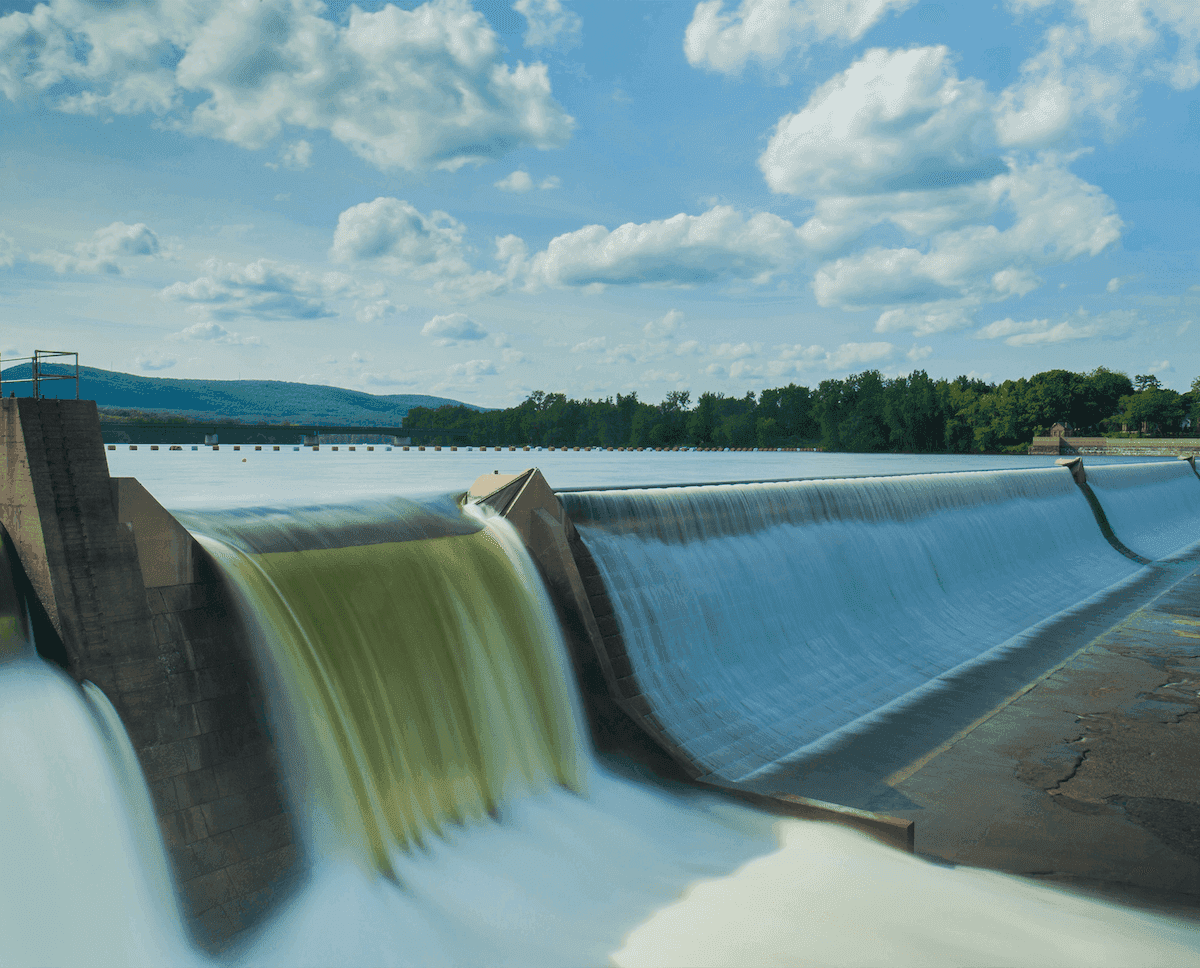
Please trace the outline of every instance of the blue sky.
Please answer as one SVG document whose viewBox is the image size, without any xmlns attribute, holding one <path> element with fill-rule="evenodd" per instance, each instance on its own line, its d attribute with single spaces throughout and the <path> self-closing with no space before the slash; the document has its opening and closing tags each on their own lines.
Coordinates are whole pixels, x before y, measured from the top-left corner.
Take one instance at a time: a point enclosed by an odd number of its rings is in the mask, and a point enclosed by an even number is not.
<svg viewBox="0 0 1200 968">
<path fill-rule="evenodd" d="M 1200 373 L 1200 203 L 1200 5 L 1179 0 L 1010 0 L 992 5 L 873 0 L 821 3 L 780 0 L 516 0 L 327 4 L 312 0 L 53 0 L 0 6 L 0 353 L 23 356 L 36 348 L 79 350 L 84 364 L 161 376 L 300 380 L 384 393 L 431 392 L 490 406 L 512 405 L 536 388 L 594 397 L 632 391 L 654 402 L 673 389 L 733 393 L 874 369 L 1003 380 L 1057 367 L 1151 373 L 1181 391 Z"/>
</svg>

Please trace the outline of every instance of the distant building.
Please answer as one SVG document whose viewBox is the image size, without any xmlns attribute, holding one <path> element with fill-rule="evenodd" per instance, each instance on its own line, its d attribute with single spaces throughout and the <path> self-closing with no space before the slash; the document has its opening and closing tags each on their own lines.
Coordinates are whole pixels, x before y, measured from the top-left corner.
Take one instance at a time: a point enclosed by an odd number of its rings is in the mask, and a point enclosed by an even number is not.
<svg viewBox="0 0 1200 968">
<path fill-rule="evenodd" d="M 1068 437 L 1073 434 L 1074 429 L 1070 423 L 1066 421 L 1057 422 L 1051 427 L 1049 436 L 1054 437 Z"/>
</svg>

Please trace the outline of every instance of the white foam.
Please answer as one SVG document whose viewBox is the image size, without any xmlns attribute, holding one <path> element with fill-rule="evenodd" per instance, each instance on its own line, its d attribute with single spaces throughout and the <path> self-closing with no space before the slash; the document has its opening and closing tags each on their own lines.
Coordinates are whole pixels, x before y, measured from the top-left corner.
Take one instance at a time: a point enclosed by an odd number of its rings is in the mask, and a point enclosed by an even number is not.
<svg viewBox="0 0 1200 968">
<path fill-rule="evenodd" d="M 849 966 L 910 966 L 1090 968 L 1105 966 L 1175 966 L 1194 963 L 1200 951 L 1200 935 L 1193 925 L 1109 905 L 1010 876 L 975 869 L 938 867 L 875 843 L 846 828 L 792 821 L 781 824 L 781 849 L 749 863 L 730 877 L 699 883 L 681 899 L 636 929 L 613 959 L 620 966 Z"/>
<path fill-rule="evenodd" d="M 201 964 L 208 960 L 190 950 L 185 940 L 159 834 L 141 773 L 123 774 L 123 750 L 111 747 L 77 686 L 36 657 L 0 664 L 0 963 L 15 965 L 148 966 Z"/>
</svg>

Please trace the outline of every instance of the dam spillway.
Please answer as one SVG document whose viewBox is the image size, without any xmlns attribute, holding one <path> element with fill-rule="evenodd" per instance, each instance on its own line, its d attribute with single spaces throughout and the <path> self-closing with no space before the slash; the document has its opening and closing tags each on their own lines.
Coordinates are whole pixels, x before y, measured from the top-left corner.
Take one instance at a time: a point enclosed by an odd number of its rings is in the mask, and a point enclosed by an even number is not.
<svg viewBox="0 0 1200 968">
<path fill-rule="evenodd" d="M 1139 565 L 1107 542 L 1069 470 L 661 490 L 657 510 L 628 511 L 647 495 L 628 491 L 574 496 L 523 474 L 499 521 L 444 500 L 176 513 L 194 539 L 192 573 L 155 570 L 153 581 L 204 575 L 236 650 L 256 671 L 241 694 L 267 732 L 255 759 L 229 759 L 170 776 L 176 800 L 164 811 L 162 783 L 140 788 L 119 748 L 94 782 L 115 803 L 132 790 L 130 806 L 108 813 L 115 830 L 136 828 L 139 795 L 164 819 L 185 811 L 204 818 L 221 813 L 190 774 L 221 768 L 226 784 L 265 759 L 282 778 L 300 882 L 258 910 L 259 946 L 239 952 L 248 963 L 326 963 L 354 949 L 353 961 L 418 963 L 603 961 L 699 876 L 734 887 L 736 871 L 756 856 L 808 867 L 804 904 L 817 911 L 831 873 L 859 850 L 860 841 L 799 826 L 773 842 L 772 820 L 704 798 L 662 803 L 641 786 L 616 781 L 592 760 L 573 684 L 596 641 L 577 638 L 580 597 L 590 609 L 597 575 L 612 611 L 591 615 L 589 628 L 616 626 L 632 669 L 651 652 L 691 647 L 691 610 L 732 637 L 711 646 L 741 690 L 753 685 L 752 650 L 716 594 L 758 613 L 798 607 L 785 593 L 758 600 L 758 584 L 795 582 L 793 600 L 815 582 L 829 616 L 787 612 L 776 627 L 866 640 L 904 666 L 872 694 L 852 680 L 871 664 L 847 647 L 824 655 L 830 676 L 843 675 L 844 708 L 793 745 L 795 716 L 744 778 L 924 687 L 1058 612 L 1140 575 Z M 1010 889 L 962 871 L 933 875 L 866 851 L 862 871 L 890 871 L 897 884 L 923 885 L 942 917 L 969 898 L 981 907 L 979 937 L 1008 932 L 1025 938 L 1089 915 L 1046 891 L 1024 908 Z M 129 951 L 131 933 L 161 940 L 130 960 L 182 961 L 192 956 L 174 940 L 172 905 L 157 905 L 153 858 L 128 848 L 127 865 L 144 871 L 126 906 L 145 931 L 108 932 L 113 951 Z M 176 843 L 167 843 L 192 929 L 241 910 L 239 896 L 189 894 Z M 1109 947 L 1090 963 L 1130 961 L 1120 941 L 1146 937 L 1150 925 L 1106 911 Z M 640 680 L 638 696 L 678 757 L 693 738 Z M 676 678 L 704 697 L 720 692 L 720 664 L 676 663 Z M 7 803 L 19 805 L 35 794 L 18 766 L 43 754 L 27 742 L 23 758 L 5 763 Z M 622 598 L 644 585 L 649 624 L 670 631 L 659 641 L 642 637 Z M 169 534 L 139 535 L 141 517 L 130 515 L 139 564 L 170 553 Z M 758 681 L 796 676 L 792 707 L 804 709 L 805 665 L 789 657 Z M 221 865 L 192 888 L 245 884 L 246 857 Z M 207 851 L 266 830 L 247 816 L 226 831 L 209 830 Z M 745 691 L 720 709 L 738 732 L 756 707 Z M 132 731 L 133 746 L 145 769 L 167 737 Z M 699 602 L 661 593 L 652 578 L 706 588 Z M 1075 570 L 1069 584 L 1036 569 L 1055 554 Z M 921 922 L 926 951 L 963 963 L 935 940 L 935 924 Z M 49 844 L 54 829 L 17 810 L 12 826 L 41 830 Z M 1055 662 L 1026 650 L 1025 679 Z M 1189 479 L 1172 471 L 1171 484 L 1187 514 Z M 14 724 L 39 714 L 34 702 L 10 704 Z M 923 663 L 915 623 L 940 651 Z M 1188 934 L 1155 925 L 1158 939 L 1188 945 Z M 372 956 L 349 943 L 365 931 L 371 920 Z M 1117 514 L 1112 528 L 1123 541 L 1139 541 Z M 179 787 L 196 787 L 196 804 L 178 807 Z M 13 685 L 11 694 L 51 697 L 52 690 Z M 903 591 L 921 604 L 887 615 Z M 975 589 L 990 576 L 997 585 L 992 602 Z M 10 882 L 10 911 L 30 909 Z M 111 857 L 90 857 L 99 884 Z M 492 903 L 515 883 L 519 902 Z M 29 952 L 51 950 L 26 929 Z M 46 672 L 26 650 L 17 664 Z M 63 756 L 46 749 L 46 772 Z M 611 700 L 630 702 L 619 683 Z M 490 884 L 491 901 L 471 885 Z M 574 605 L 561 597 L 574 582 Z M 561 618 L 571 646 L 558 639 Z"/>
<path fill-rule="evenodd" d="M 671 743 L 702 773 L 733 783 L 765 778 L 781 760 L 795 768 L 841 755 L 836 771 L 847 771 L 846 749 L 867 734 L 910 733 L 936 708 L 964 723 L 1066 656 L 1026 630 L 1134 576 L 1140 568 L 1107 542 L 1069 469 L 1059 468 L 851 480 L 571 492 L 560 497 L 603 576 L 624 638 L 625 672 L 647 696 Z M 1102 504 L 1115 507 L 1115 532 L 1156 559 L 1178 551 L 1200 536 L 1200 484 L 1187 461 L 1092 469 Z"/>
<path fill-rule="evenodd" d="M 196 516 L 191 520 L 206 549 L 232 578 L 256 640 L 271 642 L 261 657 L 281 707 L 276 718 L 289 723 L 303 756 L 292 773 L 310 778 L 302 799 L 324 814 L 317 826 L 336 833 L 337 849 L 355 851 L 366 868 L 392 875 L 395 853 L 422 845 L 450 824 L 460 825 L 495 814 L 502 804 L 551 785 L 582 790 L 582 746 L 562 652 L 548 626 L 551 613 L 525 549 L 502 521 L 487 527 L 471 518 L 439 517 L 410 502 L 396 501 L 347 509 L 328 508 L 282 516 L 277 513 Z"/>
</svg>

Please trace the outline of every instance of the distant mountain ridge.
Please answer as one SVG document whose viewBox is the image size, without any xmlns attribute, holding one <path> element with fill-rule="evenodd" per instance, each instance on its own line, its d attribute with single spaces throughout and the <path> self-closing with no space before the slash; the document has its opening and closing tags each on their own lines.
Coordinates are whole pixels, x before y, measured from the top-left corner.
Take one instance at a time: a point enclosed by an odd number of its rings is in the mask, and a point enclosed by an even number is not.
<svg viewBox="0 0 1200 968">
<path fill-rule="evenodd" d="M 269 380 L 208 380 L 147 377 L 89 367 L 80 367 L 80 398 L 96 400 L 98 407 L 150 411 L 209 420 L 236 420 L 251 423 L 276 423 L 319 424 L 325 426 L 376 426 L 399 427 L 408 411 L 415 407 L 465 406 L 477 412 L 488 409 L 448 398 L 421 394 L 377 395 L 335 387 Z M 32 395 L 30 383 L 8 385 L 11 379 L 28 379 L 32 373 L 28 363 L 6 368 L 3 372 L 3 394 Z M 42 385 L 42 396 L 74 398 L 74 382 L 56 380 Z M 74 367 L 43 365 L 42 373 L 74 374 Z"/>
</svg>

